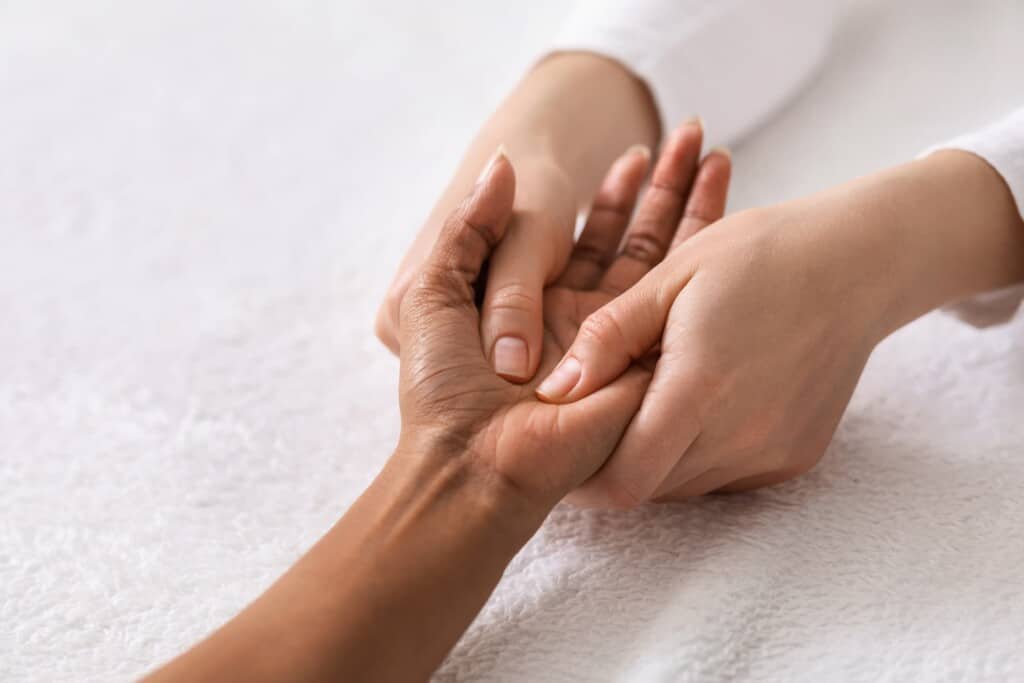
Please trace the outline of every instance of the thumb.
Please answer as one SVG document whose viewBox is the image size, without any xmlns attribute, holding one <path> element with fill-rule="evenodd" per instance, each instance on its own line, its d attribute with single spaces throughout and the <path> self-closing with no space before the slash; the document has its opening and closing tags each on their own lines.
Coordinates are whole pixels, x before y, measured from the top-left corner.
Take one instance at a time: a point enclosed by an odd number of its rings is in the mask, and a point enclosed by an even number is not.
<svg viewBox="0 0 1024 683">
<path fill-rule="evenodd" d="M 659 265 L 626 292 L 592 313 L 585 319 L 569 349 L 555 368 L 536 390 L 538 397 L 551 403 L 567 403 L 581 399 L 613 381 L 629 368 L 632 363 L 642 358 L 655 347 L 661 337 L 668 314 L 677 294 L 685 284 L 687 278 L 671 275 L 672 259 Z"/>
<path fill-rule="evenodd" d="M 483 346 L 495 372 L 510 382 L 523 383 L 533 378 L 541 359 L 543 348 L 543 293 L 546 285 L 554 280 L 565 268 L 572 246 L 572 236 L 576 213 L 568 177 L 559 171 L 527 161 L 518 166 L 522 181 L 505 238 L 491 256 L 481 314 L 481 334 Z"/>
<path fill-rule="evenodd" d="M 472 323 L 474 335 L 478 334 L 474 298 L 474 286 L 480 275 L 484 262 L 502 239 L 512 211 L 515 189 L 515 172 L 503 149 L 499 149 L 481 175 L 472 192 L 446 220 L 430 253 L 413 284 L 409 288 L 400 305 L 402 348 L 406 340 L 414 341 L 420 333 L 439 321 L 436 316 L 446 313 L 456 313 Z"/>
</svg>

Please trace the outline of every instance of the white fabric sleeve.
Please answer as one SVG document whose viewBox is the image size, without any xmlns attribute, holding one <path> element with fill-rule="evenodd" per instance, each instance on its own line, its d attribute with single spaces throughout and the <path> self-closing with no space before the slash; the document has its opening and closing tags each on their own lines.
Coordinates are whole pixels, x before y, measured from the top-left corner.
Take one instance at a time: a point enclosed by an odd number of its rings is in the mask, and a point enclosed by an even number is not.
<svg viewBox="0 0 1024 683">
<path fill-rule="evenodd" d="M 664 131 L 671 131 L 682 119 L 699 114 L 703 118 L 710 142 L 730 144 L 762 122 L 779 108 L 808 80 L 827 54 L 839 10 L 836 0 L 584 0 L 577 5 L 551 46 L 552 51 L 589 51 L 617 60 L 647 83 L 658 106 Z"/>
<path fill-rule="evenodd" d="M 973 153 L 985 160 L 999 173 L 1011 191 L 1020 214 L 1024 219 L 1024 107 L 1005 118 L 987 127 L 928 149 L 922 156 L 944 149 L 958 149 Z M 953 305 L 946 309 L 964 321 L 979 327 L 983 327 L 1006 322 L 1020 309 L 1024 294 L 1024 283 L 1016 286 L 979 295 Z"/>
</svg>

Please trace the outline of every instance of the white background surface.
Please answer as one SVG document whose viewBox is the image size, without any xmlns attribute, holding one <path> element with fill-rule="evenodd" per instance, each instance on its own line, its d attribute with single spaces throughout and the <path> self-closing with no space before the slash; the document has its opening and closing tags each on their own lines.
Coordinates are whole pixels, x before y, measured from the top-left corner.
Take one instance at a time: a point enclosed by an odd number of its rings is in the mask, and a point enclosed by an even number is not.
<svg viewBox="0 0 1024 683">
<path fill-rule="evenodd" d="M 4 681 L 129 679 L 181 649 L 240 609 L 338 517 L 384 461 L 397 434 L 396 363 L 371 337 L 372 314 L 398 259 L 474 129 L 553 32 L 566 3 L 262 2 L 22 2 L 0 3 L 0 676 Z M 798 482 L 760 493 L 610 514 L 559 509 L 510 569 L 490 604 L 439 674 L 442 680 L 979 680 L 1024 677 L 1024 501 L 1024 321 L 982 333 L 933 315 L 899 333 L 878 349 L 823 465 Z M 1024 100 L 1024 2 L 907 2 L 858 4 L 840 31 L 832 57 L 818 78 L 783 114 L 737 148 L 733 209 L 795 196 L 908 157 L 933 142 L 996 117 Z"/>
</svg>

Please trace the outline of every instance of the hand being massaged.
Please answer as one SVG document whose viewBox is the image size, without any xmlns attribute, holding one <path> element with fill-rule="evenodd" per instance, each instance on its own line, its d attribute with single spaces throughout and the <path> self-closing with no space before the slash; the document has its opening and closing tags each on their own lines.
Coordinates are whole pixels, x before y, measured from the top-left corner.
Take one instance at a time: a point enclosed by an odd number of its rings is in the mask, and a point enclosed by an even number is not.
<svg viewBox="0 0 1024 683">
<path fill-rule="evenodd" d="M 590 506 L 627 507 L 650 501 L 667 501 L 719 491 L 739 491 L 780 483 L 808 471 L 824 455 L 870 355 L 879 342 L 902 325 L 943 304 L 1021 281 L 1022 232 L 1011 195 L 997 173 L 984 160 L 963 151 L 941 152 L 801 199 L 722 218 L 729 168 L 727 156 L 713 153 L 695 170 L 701 135 L 699 124 L 689 122 L 670 137 L 647 192 L 617 252 L 643 172 L 644 156 L 633 151 L 615 163 L 597 194 L 593 212 L 562 275 L 544 292 L 542 349 L 535 378 L 525 385 L 548 403 L 570 407 L 638 365 L 653 367 L 653 379 L 632 414 L 611 422 L 623 428 L 607 456 L 588 461 L 569 500 Z M 603 425 L 601 415 L 591 412 L 585 421 L 593 429 Z M 495 385 L 512 392 L 514 385 L 494 376 Z M 548 460 L 538 460 L 538 473 L 554 466 Z"/>
<path fill-rule="evenodd" d="M 822 457 L 874 346 L 893 331 L 933 308 L 1024 281 L 1024 224 L 1010 188 L 988 162 L 967 151 L 942 151 L 798 200 L 723 217 L 732 163 L 727 154 L 711 151 L 701 160 L 702 130 L 698 121 L 685 123 L 669 137 L 634 214 L 651 155 L 639 146 L 612 160 L 633 141 L 656 142 L 660 129 L 657 107 L 646 85 L 616 61 L 586 52 L 551 55 L 530 71 L 480 130 L 402 263 L 377 316 L 377 335 L 400 356 L 401 439 L 379 475 L 331 529 L 262 596 L 210 637 L 152 674 L 152 681 L 426 680 L 479 612 L 507 566 L 560 500 L 619 507 L 774 484 L 806 471 Z M 579 241 L 572 238 L 578 204 L 592 209 Z M 484 160 L 503 141 L 512 152 L 495 155 L 470 191 Z"/>
<path fill-rule="evenodd" d="M 484 264 L 500 247 L 515 217 L 516 172 L 505 154 L 495 156 L 466 200 L 448 216 L 401 299 L 395 342 L 401 349 L 400 399 L 402 426 L 399 444 L 379 475 L 329 532 L 260 598 L 206 640 L 152 674 L 149 681 L 425 680 L 487 601 L 507 565 L 563 497 L 587 504 L 620 506 L 774 483 L 809 468 L 823 453 L 873 346 L 896 328 L 944 302 L 1024 280 L 1024 227 L 1005 184 L 986 162 L 966 152 L 939 153 L 797 201 L 722 217 L 731 168 L 728 155 L 712 152 L 700 161 L 701 127 L 690 122 L 670 136 L 634 217 L 630 216 L 650 159 L 634 148 L 614 163 L 600 186 L 584 231 L 543 298 L 544 318 L 536 378 L 522 385 L 494 372 L 476 300 Z"/>
<path fill-rule="evenodd" d="M 404 426 L 421 435 L 444 425 L 443 439 L 458 439 L 469 451 L 480 454 L 497 473 L 521 489 L 553 504 L 594 474 L 617 443 L 639 407 L 650 376 L 650 358 L 638 358 L 586 399 L 562 405 L 538 400 L 534 390 L 570 346 L 586 318 L 634 285 L 672 249 L 723 215 L 731 168 L 729 155 L 713 150 L 701 161 L 702 130 L 696 122 L 684 123 L 668 140 L 654 170 L 649 188 L 632 216 L 651 159 L 645 147 L 632 148 L 615 161 L 598 190 L 587 221 L 559 278 L 544 293 L 544 328 L 536 378 L 522 385 L 496 374 L 487 359 L 478 309 L 473 305 L 472 290 L 486 257 L 499 247 L 514 213 L 515 177 L 511 161 L 501 153 L 491 161 L 471 199 L 448 222 L 431 258 L 401 303 L 402 399 Z"/>
<path fill-rule="evenodd" d="M 379 475 L 332 529 L 258 600 L 204 641 L 152 674 L 149 681 L 426 680 L 487 600 L 508 563 L 538 529 L 554 505 L 601 468 L 640 406 L 652 374 L 637 362 L 583 398 L 563 405 L 540 401 L 531 385 L 513 384 L 495 373 L 484 351 L 475 291 L 485 262 L 502 242 L 512 218 L 516 181 L 512 162 L 501 153 L 494 157 L 468 198 L 449 216 L 401 304 L 400 441 Z M 547 374 L 573 341 L 580 320 L 630 287 L 662 257 L 671 239 L 682 240 L 722 213 L 730 170 L 729 156 L 713 152 L 700 162 L 701 130 L 691 125 L 670 139 L 654 173 L 653 182 L 632 223 L 629 218 L 649 162 L 646 152 L 630 150 L 612 166 L 598 194 L 591 217 L 559 281 L 545 295 L 549 320 L 538 365 Z"/>
</svg>

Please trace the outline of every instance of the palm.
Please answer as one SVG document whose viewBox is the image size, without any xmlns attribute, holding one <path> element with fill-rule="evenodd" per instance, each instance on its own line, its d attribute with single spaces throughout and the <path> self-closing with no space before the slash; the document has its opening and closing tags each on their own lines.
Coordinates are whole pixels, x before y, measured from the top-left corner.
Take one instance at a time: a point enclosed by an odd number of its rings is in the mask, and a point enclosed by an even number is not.
<svg viewBox="0 0 1024 683">
<path fill-rule="evenodd" d="M 550 373 L 569 348 L 585 318 L 614 297 L 603 291 L 581 290 L 557 286 L 547 289 L 544 300 L 545 326 L 541 359 L 537 373 L 531 381 L 522 385 L 513 385 L 497 377 L 488 369 L 488 381 L 495 379 L 505 387 L 503 392 L 496 386 L 490 396 L 498 401 L 510 399 L 505 408 L 498 408 L 489 429 L 482 434 L 481 452 L 495 453 L 496 462 L 504 463 L 502 470 L 512 479 L 532 489 L 568 490 L 578 485 L 597 470 L 638 408 L 650 376 L 647 372 L 637 372 L 628 384 L 618 387 L 606 398 L 604 407 L 613 419 L 600 422 L 589 420 L 573 420 L 574 415 L 564 416 L 566 406 L 545 403 L 537 399 L 535 390 L 540 381 Z"/>
<path fill-rule="evenodd" d="M 403 424 L 425 432 L 440 424 L 446 425 L 448 438 L 458 441 L 458 446 L 476 454 L 520 489 L 557 500 L 596 471 L 614 447 L 641 402 L 650 374 L 639 368 L 585 400 L 565 406 L 541 402 L 534 391 L 541 378 L 552 370 L 572 341 L 583 317 L 610 298 L 609 294 L 558 287 L 550 289 L 544 303 L 551 324 L 545 333 L 539 374 L 528 384 L 515 385 L 496 375 L 483 355 L 467 337 L 479 320 L 473 309 L 434 310 L 429 317 L 429 331 L 402 347 L 402 390 Z M 403 325 L 403 329 L 425 328 L 424 322 Z"/>
<path fill-rule="evenodd" d="M 413 302 L 402 306 L 413 317 L 401 325 L 411 336 L 401 344 L 403 424 L 429 430 L 446 424 L 449 438 L 458 438 L 466 449 L 490 461 L 494 469 L 523 490 L 561 497 L 594 474 L 614 447 L 640 405 L 651 374 L 639 367 L 587 398 L 570 404 L 557 405 L 540 401 L 534 391 L 569 349 L 585 318 L 634 284 L 664 257 L 670 246 L 722 215 L 729 165 L 711 181 L 704 178 L 705 163 L 698 168 L 701 130 L 692 126 L 671 138 L 653 176 L 652 184 L 632 223 L 629 219 L 647 168 L 647 157 L 626 155 L 611 169 L 596 197 L 590 217 L 560 278 L 545 291 L 543 344 L 538 370 L 530 382 L 516 385 L 496 375 L 480 347 L 479 314 L 469 302 L 471 292 L 460 294 L 453 306 L 451 292 L 464 286 L 454 281 L 471 273 L 475 278 L 489 245 L 477 244 L 471 230 L 465 233 L 473 246 L 447 250 L 447 258 L 455 260 L 435 275 L 437 291 L 420 286 Z M 702 218 L 685 211 L 695 198 L 701 199 Z M 476 226 L 491 224 L 482 218 L 475 219 Z M 467 343 L 469 333 L 476 337 L 476 344 Z M 501 199 L 511 209 L 511 196 Z"/>
</svg>

